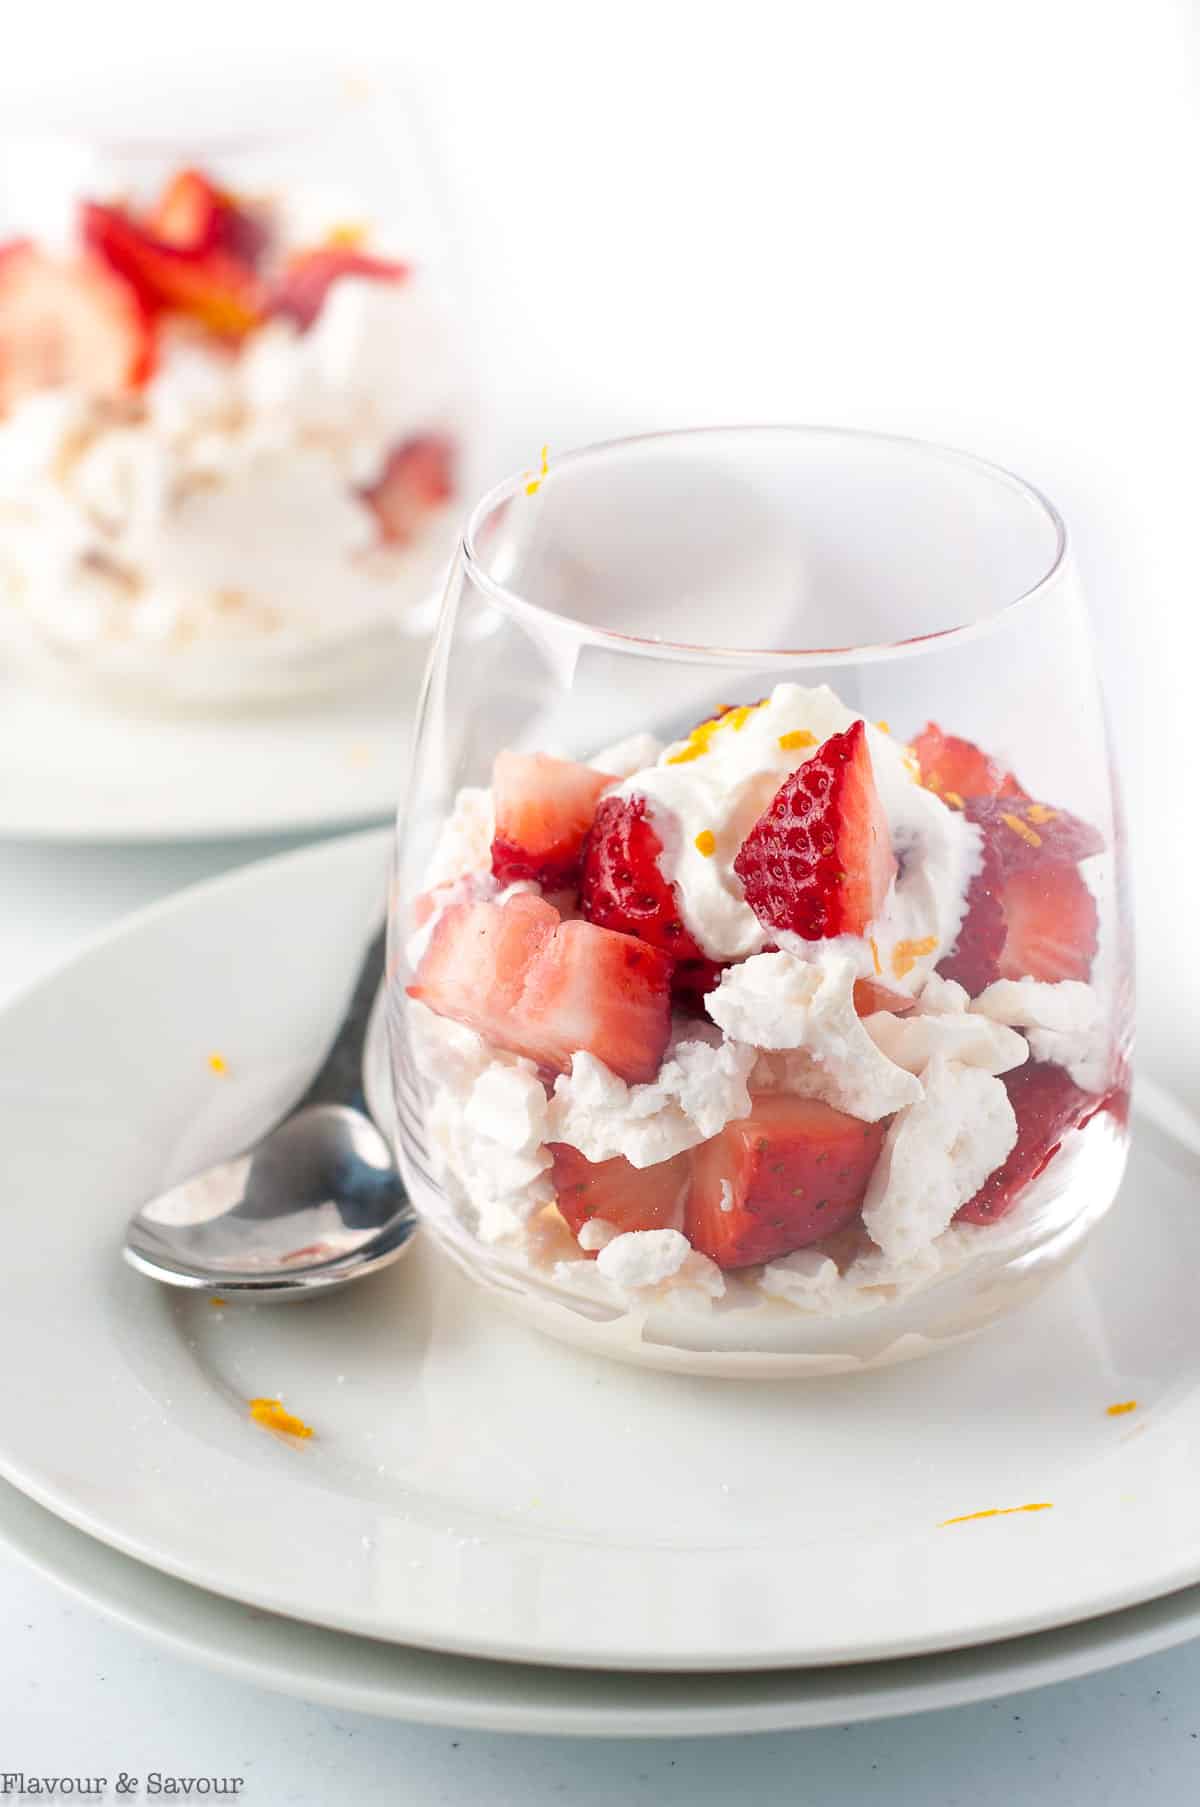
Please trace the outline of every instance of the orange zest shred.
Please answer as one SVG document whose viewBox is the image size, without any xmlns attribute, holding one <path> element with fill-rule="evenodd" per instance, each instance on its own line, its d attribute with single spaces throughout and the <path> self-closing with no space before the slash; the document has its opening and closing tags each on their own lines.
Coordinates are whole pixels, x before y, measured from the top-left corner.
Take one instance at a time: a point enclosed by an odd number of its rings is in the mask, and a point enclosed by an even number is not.
<svg viewBox="0 0 1200 1807">
<path fill-rule="evenodd" d="M 1057 819 L 1059 812 L 1039 803 L 1031 803 L 1026 812 L 1028 820 L 1040 826 L 1044 825 Z"/>
<path fill-rule="evenodd" d="M 1015 1514 L 1045 1511 L 1053 1508 L 1053 1502 L 1035 1502 L 1007 1508 L 991 1508 L 950 1518 L 941 1522 L 938 1528 Z"/>
<path fill-rule="evenodd" d="M 918 959 L 935 951 L 938 945 L 937 938 L 931 936 L 916 940 L 902 940 L 896 943 L 892 953 L 892 969 L 896 978 L 903 978 L 913 969 Z"/>
<path fill-rule="evenodd" d="M 869 939 L 869 944 L 871 951 L 874 965 L 874 969 L 877 976 L 882 976 L 883 970 L 876 940 L 873 937 Z"/>
<path fill-rule="evenodd" d="M 761 702 L 750 705 L 739 705 L 695 726 L 676 752 L 664 762 L 670 765 L 687 763 L 704 755 L 709 751 L 714 737 L 718 732 L 728 729 L 739 732 L 747 720 L 765 704 Z"/>
<path fill-rule="evenodd" d="M 278 1399 L 256 1398 L 249 1401 L 249 1409 L 252 1420 L 270 1429 L 303 1439 L 312 1438 L 313 1430 L 300 1419 L 287 1411 Z"/>
<path fill-rule="evenodd" d="M 217 1052 L 209 1053 L 207 1065 L 216 1076 L 225 1077 L 228 1073 L 228 1063 L 224 1056 Z"/>
<path fill-rule="evenodd" d="M 541 453 L 540 470 L 525 486 L 525 492 L 527 496 L 532 496 L 540 487 L 542 480 L 548 473 L 548 446 L 542 446 Z"/>
<path fill-rule="evenodd" d="M 963 810 L 965 807 L 964 798 L 957 792 L 952 790 L 948 790 L 943 793 L 944 800 L 956 809 Z"/>
<path fill-rule="evenodd" d="M 324 242 L 327 247 L 337 249 L 356 250 L 362 247 L 368 236 L 368 228 L 364 223 L 347 221 L 334 224 L 326 233 Z"/>
<path fill-rule="evenodd" d="M 711 857 L 715 850 L 716 844 L 715 836 L 711 830 L 706 829 L 699 832 L 695 837 L 694 843 L 699 852 L 706 857 Z"/>
<path fill-rule="evenodd" d="M 226 1300 L 222 1297 L 217 1295 L 212 1295 L 209 1300 L 210 1306 L 214 1308 L 224 1308 L 226 1304 Z"/>
<path fill-rule="evenodd" d="M 784 751 L 797 750 L 817 745 L 816 736 L 806 729 L 797 729 L 783 734 L 778 737 L 779 748 Z"/>
<path fill-rule="evenodd" d="M 1001 819 L 1004 824 L 1032 847 L 1040 847 L 1042 843 L 1042 837 L 1017 815 L 1007 812 L 1002 814 Z"/>
<path fill-rule="evenodd" d="M 1107 1415 L 1111 1417 L 1121 1416 L 1136 1410 L 1139 1401 L 1135 1399 L 1111 1404 L 1106 1409 Z"/>
<path fill-rule="evenodd" d="M 884 719 L 881 719 L 876 722 L 876 726 L 882 733 L 890 735 L 891 730 L 888 721 Z"/>
</svg>

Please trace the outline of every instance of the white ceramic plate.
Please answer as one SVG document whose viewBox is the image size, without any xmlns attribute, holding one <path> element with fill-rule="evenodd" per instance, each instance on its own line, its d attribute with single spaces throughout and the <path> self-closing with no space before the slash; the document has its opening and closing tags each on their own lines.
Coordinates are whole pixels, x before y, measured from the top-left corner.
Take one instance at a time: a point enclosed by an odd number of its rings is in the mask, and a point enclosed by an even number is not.
<svg viewBox="0 0 1200 1807">
<path fill-rule="evenodd" d="M 841 1724 L 957 1706 L 1075 1678 L 1167 1649 L 1200 1633 L 1200 1590 L 1190 1590 L 1076 1626 L 951 1654 L 837 1668 L 712 1675 L 654 1675 L 539 1668 L 437 1654 L 323 1630 L 240 1606 L 132 1561 L 66 1524 L 0 1483 L 0 1543 L 97 1611 L 169 1650 L 231 1677 L 323 1705 L 400 1719 L 497 1731 L 579 1736 L 656 1737 L 754 1733 Z"/>
<path fill-rule="evenodd" d="M 43 690 L 0 675 L 0 837 L 83 842 L 181 840 L 302 831 L 390 816 L 402 786 L 424 649 L 419 646 L 385 678 L 345 694 L 232 714 L 127 714 L 70 691 Z"/>
<path fill-rule="evenodd" d="M 1156 1121 L 1144 1120 L 1124 1199 L 1072 1275 L 1029 1310 L 946 1356 L 876 1375 L 773 1384 L 712 1381 L 625 1369 L 542 1340 L 480 1295 L 426 1247 L 370 1284 L 299 1308 L 224 1309 L 159 1290 L 123 1268 L 116 1250 L 130 1204 L 254 1131 L 300 1090 L 343 1001 L 383 883 L 389 837 L 379 833 L 323 844 L 187 892 L 123 925 L 0 1015 L 4 1309 L 0 1313 L 0 1473 L 82 1529 L 169 1573 L 282 1614 L 379 1638 L 513 1660 L 617 1668 L 730 1669 L 864 1661 L 967 1645 L 1061 1624 L 1164 1594 L 1200 1578 L 1200 1364 L 1190 1280 L 1200 1257 L 1196 1154 Z M 311 1442 L 287 1443 L 249 1420 L 246 1400 L 276 1393 L 317 1430 Z M 1053 1510 L 941 1527 L 952 1516 L 1040 1501 Z M 1109 1418 L 1106 1406 L 1133 1397 L 1139 1411 Z"/>
</svg>

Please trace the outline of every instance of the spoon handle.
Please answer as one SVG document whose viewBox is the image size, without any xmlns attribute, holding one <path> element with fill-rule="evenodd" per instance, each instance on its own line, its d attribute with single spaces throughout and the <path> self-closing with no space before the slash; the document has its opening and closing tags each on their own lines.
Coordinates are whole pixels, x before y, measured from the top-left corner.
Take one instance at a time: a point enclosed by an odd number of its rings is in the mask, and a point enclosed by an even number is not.
<svg viewBox="0 0 1200 1807">
<path fill-rule="evenodd" d="M 314 1104 L 348 1104 L 367 1113 L 362 1081 L 362 1062 L 370 1014 L 383 976 L 385 963 L 386 928 L 382 926 L 371 942 L 363 959 L 346 1014 L 318 1072 L 293 1110 L 297 1111 Z"/>
</svg>

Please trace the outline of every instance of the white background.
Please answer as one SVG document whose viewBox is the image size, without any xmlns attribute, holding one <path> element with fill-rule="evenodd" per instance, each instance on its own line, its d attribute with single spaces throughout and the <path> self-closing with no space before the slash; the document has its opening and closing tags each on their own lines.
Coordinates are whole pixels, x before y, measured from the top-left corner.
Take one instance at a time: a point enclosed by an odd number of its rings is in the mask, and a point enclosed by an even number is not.
<svg viewBox="0 0 1200 1807">
<path fill-rule="evenodd" d="M 1070 521 L 1099 629 L 1137 859 L 1142 979 L 1150 1067 L 1193 1045 L 1200 967 L 1190 956 L 1197 884 L 1193 710 L 1197 590 L 1198 33 L 1189 0 L 993 0 L 680 4 L 531 0 L 327 6 L 20 3 L 7 9 L 0 83 L 31 95 L 85 75 L 96 87 L 173 49 L 219 65 L 221 81 L 235 82 L 240 57 L 263 51 L 283 68 L 312 51 L 358 75 L 397 55 L 417 68 L 476 283 L 476 324 L 506 456 L 519 460 L 605 431 L 737 419 L 838 421 L 942 437 L 1010 463 L 1057 499 Z M 204 1680 L 68 1607 L 6 1560 L 1 1566 L 0 1764 L 117 1763 L 111 1732 L 146 1765 L 151 1724 L 165 1765 L 251 1768 L 247 1801 L 698 1801 L 1106 1801 L 1194 1799 L 1200 1756 L 1191 1716 L 1200 1663 L 1190 1652 L 1039 1698 L 871 1731 L 639 1751 L 451 1738 L 330 1716 Z M 0 850 L 0 992 L 30 976 L 80 933 L 161 890 L 243 856 L 229 846 L 169 855 Z"/>
</svg>

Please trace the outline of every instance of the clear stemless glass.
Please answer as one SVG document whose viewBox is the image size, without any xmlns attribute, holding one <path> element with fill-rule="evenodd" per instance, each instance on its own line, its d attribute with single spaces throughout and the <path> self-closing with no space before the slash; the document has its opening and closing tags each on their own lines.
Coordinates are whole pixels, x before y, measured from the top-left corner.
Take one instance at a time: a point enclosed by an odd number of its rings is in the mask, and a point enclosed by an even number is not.
<svg viewBox="0 0 1200 1807">
<path fill-rule="evenodd" d="M 332 689 L 387 670 L 416 686 L 478 449 L 479 417 L 442 194 L 405 92 L 389 80 L 372 87 L 321 74 L 226 81 L 178 68 L 146 79 L 127 104 L 107 90 L 0 137 L 0 643 L 33 670 L 153 705 L 223 705 Z"/>
<path fill-rule="evenodd" d="M 912 1357 L 975 1331 L 1042 1289 L 1114 1201 L 1126 1151 L 1133 983 L 1122 830 L 1086 613 L 1062 521 L 1042 495 L 999 467 L 927 443 L 834 430 L 773 427 L 685 432 L 596 446 L 504 483 L 475 508 L 459 552 L 428 669 L 391 911 L 389 1017 L 401 1156 L 415 1202 L 435 1240 L 475 1279 L 553 1335 L 623 1359 L 697 1372 L 774 1374 L 844 1370 Z"/>
</svg>

